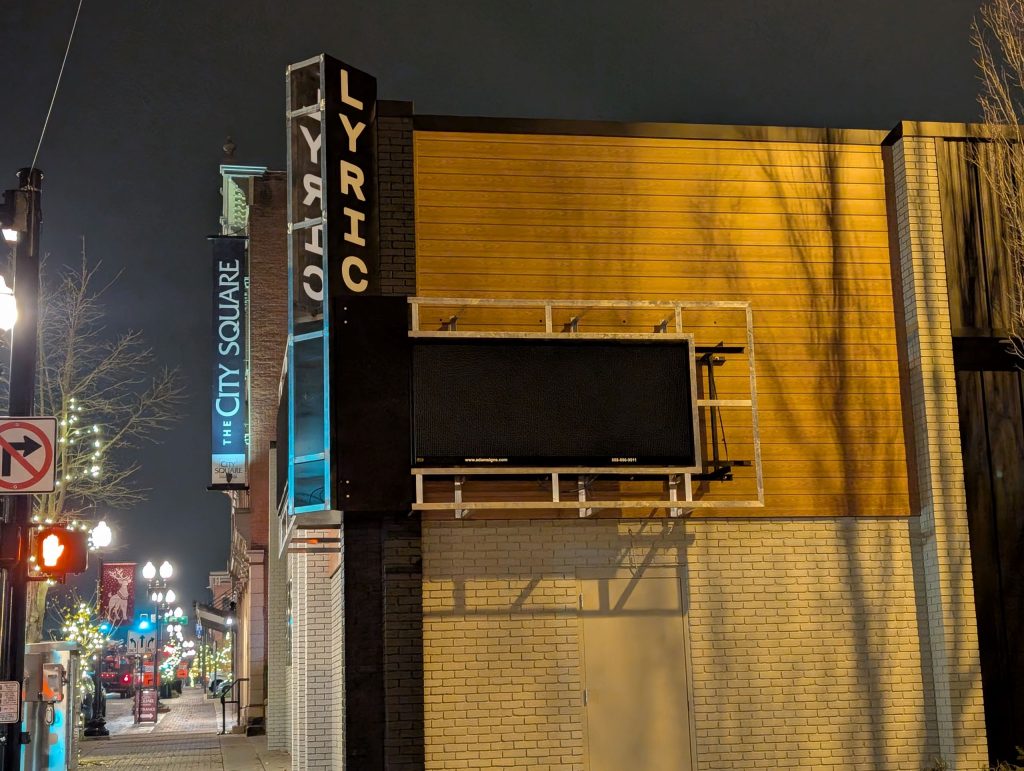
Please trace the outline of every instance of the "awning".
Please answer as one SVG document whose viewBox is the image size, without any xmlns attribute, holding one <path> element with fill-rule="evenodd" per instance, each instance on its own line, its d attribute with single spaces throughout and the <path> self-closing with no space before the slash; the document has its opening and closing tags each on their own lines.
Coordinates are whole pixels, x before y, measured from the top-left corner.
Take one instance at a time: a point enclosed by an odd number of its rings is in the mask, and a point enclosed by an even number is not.
<svg viewBox="0 0 1024 771">
<path fill-rule="evenodd" d="M 234 620 L 230 612 L 225 610 L 218 609 L 212 606 L 200 603 L 194 603 L 196 621 L 204 627 L 225 633 L 232 631 Z M 228 623 L 230 618 L 231 623 Z"/>
</svg>

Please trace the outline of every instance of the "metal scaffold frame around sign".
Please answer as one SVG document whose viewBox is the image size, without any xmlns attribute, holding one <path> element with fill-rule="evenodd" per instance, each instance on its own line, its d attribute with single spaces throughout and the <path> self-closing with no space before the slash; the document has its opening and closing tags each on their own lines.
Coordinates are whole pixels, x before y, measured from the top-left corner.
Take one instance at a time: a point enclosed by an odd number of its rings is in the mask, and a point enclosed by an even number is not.
<svg viewBox="0 0 1024 771">
<path fill-rule="evenodd" d="M 451 511 L 460 519 L 476 512 L 547 510 L 577 510 L 585 518 L 599 510 L 652 509 L 666 512 L 671 517 L 687 516 L 699 510 L 763 508 L 764 492 L 757 399 L 751 303 L 738 301 L 528 300 L 519 299 L 410 297 L 410 338 L 477 338 L 640 340 L 674 338 L 691 342 L 691 380 L 696 390 L 695 353 L 707 369 L 711 390 L 704 398 L 695 398 L 695 438 L 700 435 L 699 428 L 709 429 L 712 436 L 712 456 L 699 467 L 638 466 L 542 467 L 436 467 L 411 469 L 415 479 L 414 511 Z M 486 476 L 548 478 L 550 495 L 542 500 L 464 500 L 464 488 L 469 478 Z M 716 415 L 723 408 L 749 408 L 754 458 L 746 462 L 719 458 Z M 722 342 L 706 344 L 684 327 L 685 312 L 742 313 L 745 331 L 743 346 L 725 346 Z M 588 311 L 664 311 L 664 316 L 651 332 L 606 332 L 581 330 L 581 322 Z M 636 499 L 601 499 L 588 496 L 593 480 L 606 476 L 612 478 L 628 476 L 662 480 L 663 497 Z M 732 466 L 753 466 L 757 497 L 703 499 L 695 496 L 694 481 L 730 481 Z M 714 368 L 727 362 L 737 356 L 749 374 L 749 399 L 719 399 L 714 391 Z M 479 319 L 494 310 L 538 310 L 544 315 L 536 330 L 509 330 L 498 318 L 483 324 Z M 452 480 L 451 500 L 426 500 L 426 482 L 432 478 Z M 425 308 L 451 310 L 439 323 L 439 328 L 428 330 L 421 328 Z M 459 329 L 460 316 L 472 312 L 482 329 Z M 575 478 L 576 484 L 571 500 L 564 500 L 561 484 L 565 478 Z M 562 315 L 568 318 L 556 331 L 557 319 Z"/>
</svg>

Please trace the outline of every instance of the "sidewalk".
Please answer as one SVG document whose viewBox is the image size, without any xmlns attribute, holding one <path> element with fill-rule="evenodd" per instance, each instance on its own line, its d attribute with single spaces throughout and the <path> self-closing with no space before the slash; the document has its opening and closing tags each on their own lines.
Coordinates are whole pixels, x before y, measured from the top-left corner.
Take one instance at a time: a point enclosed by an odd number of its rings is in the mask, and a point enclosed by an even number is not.
<svg viewBox="0 0 1024 771">
<path fill-rule="evenodd" d="M 220 729 L 219 704 L 216 700 L 206 699 L 200 688 L 186 688 L 180 697 L 168 700 L 161 700 L 162 707 L 167 707 L 170 711 L 160 713 L 156 724 L 146 722 L 135 726 L 132 712 L 133 700 L 108 696 L 106 711 L 107 728 L 113 736 L 147 735 L 157 733 L 173 733 L 177 732 L 200 733 L 218 733 Z M 228 718 L 230 726 L 232 716 L 229 711 Z"/>
<path fill-rule="evenodd" d="M 265 737 L 247 737 L 240 735 L 219 736 L 219 703 L 206 699 L 200 689 L 185 689 L 181 697 L 160 702 L 170 710 L 160 715 L 157 724 L 132 725 L 131 700 L 109 699 L 107 710 L 107 724 L 111 734 L 110 739 L 86 739 L 81 741 L 80 766 L 86 769 L 146 769 L 150 771 L 286 771 L 291 768 L 287 753 L 267 751 Z"/>
</svg>

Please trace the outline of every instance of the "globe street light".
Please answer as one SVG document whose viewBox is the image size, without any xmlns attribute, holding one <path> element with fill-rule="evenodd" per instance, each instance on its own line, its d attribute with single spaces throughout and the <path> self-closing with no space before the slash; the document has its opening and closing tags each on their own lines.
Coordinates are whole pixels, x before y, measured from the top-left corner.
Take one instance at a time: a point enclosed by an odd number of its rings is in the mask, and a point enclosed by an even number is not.
<svg viewBox="0 0 1024 771">
<path fill-rule="evenodd" d="M 93 673 L 94 691 L 92 701 L 91 717 L 85 728 L 85 735 L 90 737 L 103 736 L 109 736 L 109 731 L 105 725 L 105 699 L 102 691 L 101 670 L 106 647 L 104 643 L 97 658 Z M 101 519 L 93 528 L 90 533 L 90 547 L 94 550 L 101 550 L 111 546 L 113 535 L 111 528 Z M 100 615 L 107 609 L 103 609 L 103 562 L 102 557 L 99 561 L 97 577 L 97 599 Z M 100 627 L 105 634 L 111 630 L 111 625 L 105 622 Z M 2 307 L 3 297 L 2 277 L 0 277 L 0 307 Z"/>
<path fill-rule="evenodd" d="M 114 534 L 111 530 L 111 526 L 100 519 L 92 529 L 92 546 L 96 549 L 104 549 L 110 546 L 114 538 Z M 0 286 L 0 294 L 4 291 Z M 1 282 L 4 276 L 0 276 Z"/>
<path fill-rule="evenodd" d="M 152 561 L 147 561 L 142 570 L 143 577 L 148 581 L 148 589 L 155 608 L 154 619 L 156 623 L 156 632 L 155 647 L 153 659 L 153 685 L 156 690 L 156 703 L 159 711 L 160 678 L 161 628 L 164 622 L 163 618 L 169 610 L 170 605 L 176 598 L 174 591 L 167 587 L 167 581 L 174 573 L 173 567 L 169 561 L 164 560 L 157 570 Z"/>
</svg>

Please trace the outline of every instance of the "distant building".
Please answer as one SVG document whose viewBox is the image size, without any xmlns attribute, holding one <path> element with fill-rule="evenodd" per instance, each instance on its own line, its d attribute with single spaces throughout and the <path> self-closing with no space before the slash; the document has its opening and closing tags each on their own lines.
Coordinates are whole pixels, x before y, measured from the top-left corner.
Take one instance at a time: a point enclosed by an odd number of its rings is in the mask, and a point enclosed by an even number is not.
<svg viewBox="0 0 1024 771">
<path fill-rule="evenodd" d="M 245 487 L 226 491 L 231 499 L 231 547 L 227 572 L 210 575 L 215 607 L 228 611 L 231 602 L 236 603 L 232 623 L 234 674 L 241 682 L 240 725 L 248 731 L 262 732 L 265 718 L 267 634 L 266 608 L 269 513 L 277 506 L 269 500 L 271 444 L 276 430 L 279 373 L 286 339 L 286 255 L 283 238 L 286 223 L 284 174 L 256 166 L 222 165 L 221 169 L 222 195 L 221 235 L 241 240 L 245 265 L 245 300 L 244 337 L 248 342 L 245 359 L 246 370 L 245 419 L 248 467 Z"/>
<path fill-rule="evenodd" d="M 983 441 L 1002 429 L 1021 431 L 1020 380 L 998 345 L 1007 325 L 998 283 L 1006 269 L 993 212 L 971 159 L 980 151 L 971 127 L 904 123 L 892 131 L 461 118 L 415 115 L 409 103 L 369 101 L 343 86 L 341 103 L 373 113 L 374 125 L 358 129 L 354 112 L 346 144 L 329 151 L 330 136 L 293 145 L 293 223 L 286 227 L 286 179 L 272 172 L 225 171 L 225 233 L 249 237 L 249 489 L 234 491 L 231 582 L 237 603 L 245 723 L 266 726 L 270 748 L 289 749 L 295 767 L 372 769 L 543 768 L 921 768 L 941 756 L 955 769 L 973 769 L 1008 750 L 1024 725 L 1015 705 L 1020 597 L 993 578 L 1017 565 L 1020 531 L 1004 502 L 1022 491 L 1012 441 Z M 415 390 L 431 344 L 485 345 L 480 340 L 658 342 L 693 335 L 696 468 L 639 463 L 633 453 L 586 465 L 544 461 L 510 468 L 500 452 L 433 466 L 413 453 L 425 439 L 423 406 L 398 400 L 392 357 L 411 354 Z M 324 223 L 345 228 L 358 260 L 317 270 Z M 347 196 L 365 183 L 369 213 L 346 206 L 331 216 L 295 216 L 303 199 L 330 208 L 333 183 Z M 401 345 L 394 346 L 392 306 L 352 293 L 318 295 L 320 275 L 403 303 Z M 523 411 L 525 440 L 551 441 L 530 402 L 491 384 Z M 472 393 L 473 364 L 446 374 L 454 413 Z M 318 147 L 341 158 L 342 181 L 317 179 Z M 374 137 L 372 168 L 345 158 L 362 136 Z M 382 436 L 408 460 L 398 483 Z M 608 359 L 585 382 L 596 388 L 618 362 Z M 293 122 L 321 115 L 292 99 Z M 385 417 L 390 409 L 402 419 L 362 424 L 359 411 Z M 298 173 L 296 154 L 308 152 L 313 171 Z M 280 372 L 290 343 L 293 371 Z M 482 444 L 486 424 L 467 429 Z"/>
</svg>

